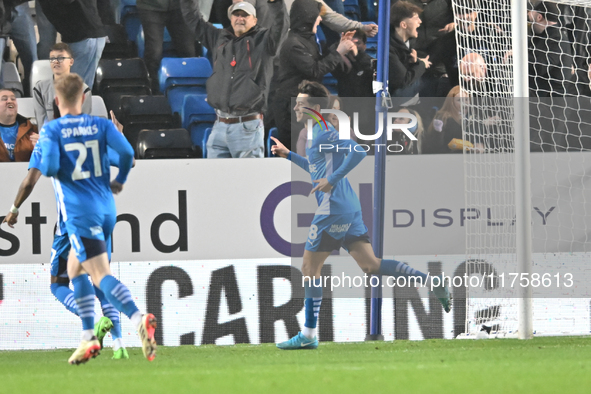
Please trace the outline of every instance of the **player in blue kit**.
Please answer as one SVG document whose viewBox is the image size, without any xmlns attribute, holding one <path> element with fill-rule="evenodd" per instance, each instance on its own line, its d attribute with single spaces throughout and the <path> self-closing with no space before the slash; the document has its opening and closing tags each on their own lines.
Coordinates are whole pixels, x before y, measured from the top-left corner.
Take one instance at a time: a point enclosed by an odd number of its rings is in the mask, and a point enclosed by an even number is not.
<svg viewBox="0 0 591 394">
<path fill-rule="evenodd" d="M 67 261 L 70 250 L 70 243 L 59 205 L 59 198 L 56 194 L 56 201 L 58 205 L 57 214 L 57 221 L 55 229 L 50 261 L 50 288 L 53 295 L 71 312 L 78 315 L 78 310 L 73 293 L 69 286 L 70 281 L 67 275 Z M 114 352 L 113 359 L 126 359 L 130 357 L 124 346 L 121 333 L 119 313 L 107 300 L 102 291 L 95 286 L 94 288 L 104 314 L 95 324 L 94 331 L 102 348 L 104 338 L 109 330 L 112 335 Z M 31 156 L 26 177 L 22 181 L 13 205 L 10 211 L 2 221 L 7 223 L 9 227 L 13 228 L 18 219 L 19 208 L 30 195 L 42 174 L 40 170 L 41 160 L 40 144 L 37 144 Z M 119 157 L 112 149 L 108 149 L 110 165 L 119 167 Z M 113 122 L 121 133 L 123 128 L 111 112 Z M 107 250 L 110 256 L 110 245 L 107 245 Z"/>
<path fill-rule="evenodd" d="M 42 154 L 41 171 L 43 175 L 54 177 L 54 185 L 60 204 L 60 213 L 63 217 L 72 248 L 68 259 L 67 270 L 74 286 L 74 296 L 83 327 L 80 345 L 68 361 L 72 364 L 84 363 L 100 353 L 100 344 L 93 332 L 95 291 L 88 278 L 88 274 L 103 292 L 110 304 L 130 318 L 141 339 L 144 356 L 151 362 L 156 356 L 156 345 L 154 334 L 157 319 L 151 314 L 142 315 L 135 304 L 127 287 L 111 275 L 108 259 L 106 244 L 116 222 L 116 212 L 113 194 L 121 193 L 133 160 L 133 148 L 109 120 L 82 114 L 81 110 L 83 99 L 83 81 L 77 74 L 70 74 L 55 81 L 56 101 L 62 117 L 46 124 L 42 129 L 39 142 Z M 107 153 L 107 145 L 119 154 L 119 172 L 115 180 L 110 181 L 110 165 Z"/>
<path fill-rule="evenodd" d="M 362 220 L 361 205 L 346 176 L 367 155 L 362 147 L 352 140 L 340 140 L 338 131 L 329 123 L 323 123 L 322 127 L 316 123 L 313 128 L 313 138 L 307 141 L 306 159 L 290 151 L 274 137 L 276 145 L 271 148 L 275 155 L 286 158 L 310 173 L 312 180 L 316 185 L 312 190 L 318 202 L 318 207 L 308 234 L 303 258 L 302 273 L 304 277 L 313 278 L 313 284 L 307 279 L 304 284 L 305 302 L 305 322 L 303 331 L 287 341 L 277 344 L 278 348 L 286 350 L 305 349 L 314 349 L 318 348 L 317 329 L 317 321 L 322 299 L 322 287 L 321 270 L 325 261 L 332 252 L 342 247 L 346 249 L 365 273 L 370 274 L 391 276 L 420 277 L 426 285 L 431 285 L 431 277 L 410 267 L 403 262 L 376 258 L 370 243 L 367 228 Z M 303 81 L 298 88 L 299 92 L 294 109 L 298 122 L 306 121 L 313 111 L 319 112 L 323 108 L 328 108 L 329 93 L 325 87 L 317 82 Z M 440 279 L 432 289 L 447 313 L 451 310 L 451 293 Z"/>
</svg>

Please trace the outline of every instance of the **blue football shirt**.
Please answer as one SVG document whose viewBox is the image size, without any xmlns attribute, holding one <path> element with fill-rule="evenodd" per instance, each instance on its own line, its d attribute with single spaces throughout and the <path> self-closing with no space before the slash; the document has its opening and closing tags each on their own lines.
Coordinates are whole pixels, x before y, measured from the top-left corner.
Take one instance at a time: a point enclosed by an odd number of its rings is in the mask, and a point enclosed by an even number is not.
<svg viewBox="0 0 591 394">
<path fill-rule="evenodd" d="M 9 157 L 11 161 L 15 161 L 14 155 L 14 151 L 17 139 L 19 125 L 17 121 L 13 126 L 8 126 L 0 125 L 0 136 L 6 147 L 8 151 Z"/>
<path fill-rule="evenodd" d="M 340 140 L 338 131 L 329 123 L 327 123 L 328 129 L 315 124 L 312 130 L 314 139 L 308 140 L 306 150 L 307 158 L 303 158 L 294 152 L 290 152 L 288 159 L 309 172 L 313 181 L 326 178 L 332 186 L 331 192 L 326 193 L 320 191 L 314 192 L 319 206 L 315 215 L 328 215 L 350 213 L 361 211 L 360 203 L 346 176 L 366 155 L 362 147 L 352 140 Z"/>
<path fill-rule="evenodd" d="M 110 186 L 110 161 L 107 147 L 111 147 L 119 156 L 119 172 L 116 179 L 119 183 L 125 183 L 133 160 L 133 149 L 129 143 L 110 121 L 106 119 L 84 114 L 80 115 L 67 115 L 43 125 L 39 142 L 42 160 L 39 168 L 44 175 L 54 177 L 54 186 L 59 207 L 65 221 L 68 216 L 83 216 L 87 213 L 95 213 L 108 212 L 114 209 L 114 201 Z"/>
</svg>

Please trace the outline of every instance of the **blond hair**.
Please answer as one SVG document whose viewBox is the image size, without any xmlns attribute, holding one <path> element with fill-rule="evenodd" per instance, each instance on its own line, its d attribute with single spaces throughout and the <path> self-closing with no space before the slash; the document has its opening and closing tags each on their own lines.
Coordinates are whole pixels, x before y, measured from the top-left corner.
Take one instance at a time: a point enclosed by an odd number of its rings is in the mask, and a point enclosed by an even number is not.
<svg viewBox="0 0 591 394">
<path fill-rule="evenodd" d="M 62 100 L 64 104 L 74 106 L 72 105 L 76 105 L 83 95 L 83 91 L 84 83 L 81 77 L 74 73 L 70 73 L 59 78 L 55 80 L 54 85 L 55 91 L 57 96 Z"/>
</svg>

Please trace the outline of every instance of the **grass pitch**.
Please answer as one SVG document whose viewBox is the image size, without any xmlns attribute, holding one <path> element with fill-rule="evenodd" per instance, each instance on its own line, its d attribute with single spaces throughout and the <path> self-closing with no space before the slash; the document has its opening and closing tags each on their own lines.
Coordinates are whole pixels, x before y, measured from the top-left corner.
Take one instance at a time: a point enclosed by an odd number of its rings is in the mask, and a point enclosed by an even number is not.
<svg viewBox="0 0 591 394">
<path fill-rule="evenodd" d="M 99 393 L 103 394 L 126 393 L 327 393 L 427 393 L 431 394 L 458 393 L 591 393 L 591 337 L 553 337 L 528 341 L 510 340 L 432 340 L 334 344 L 322 342 L 318 350 L 280 351 L 270 344 L 261 345 L 160 347 L 155 362 L 148 363 L 137 348 L 130 349 L 130 360 L 111 360 L 112 350 L 106 348 L 99 357 L 81 366 L 68 365 L 67 360 L 73 350 L 37 351 L 0 351 L 0 393 Z"/>
</svg>

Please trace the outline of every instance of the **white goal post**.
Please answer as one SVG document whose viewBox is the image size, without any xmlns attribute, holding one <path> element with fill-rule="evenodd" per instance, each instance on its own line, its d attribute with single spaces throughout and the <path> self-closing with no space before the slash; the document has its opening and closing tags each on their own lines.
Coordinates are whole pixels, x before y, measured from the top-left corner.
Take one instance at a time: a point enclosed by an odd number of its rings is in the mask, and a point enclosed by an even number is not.
<svg viewBox="0 0 591 394">
<path fill-rule="evenodd" d="M 458 338 L 474 338 L 482 330 L 487 329 L 487 336 L 529 339 L 536 335 L 568 335 L 589 334 L 591 330 L 591 293 L 586 287 L 586 264 L 591 246 L 591 184 L 591 97 L 589 63 L 591 59 L 591 0 L 563 0 L 555 2 L 516 0 L 453 0 L 456 28 L 457 53 L 462 93 L 462 126 L 464 139 L 474 143 L 475 148 L 464 152 L 465 210 L 473 213 L 473 220 L 466 221 L 466 258 L 468 275 L 488 275 L 494 270 L 495 282 L 485 289 L 466 289 L 466 330 Z M 505 278 L 513 274 L 519 279 L 514 286 L 508 286 Z M 547 287 L 537 279 L 558 278 Z M 566 274 L 575 279 L 571 287 L 562 280 Z"/>
</svg>

